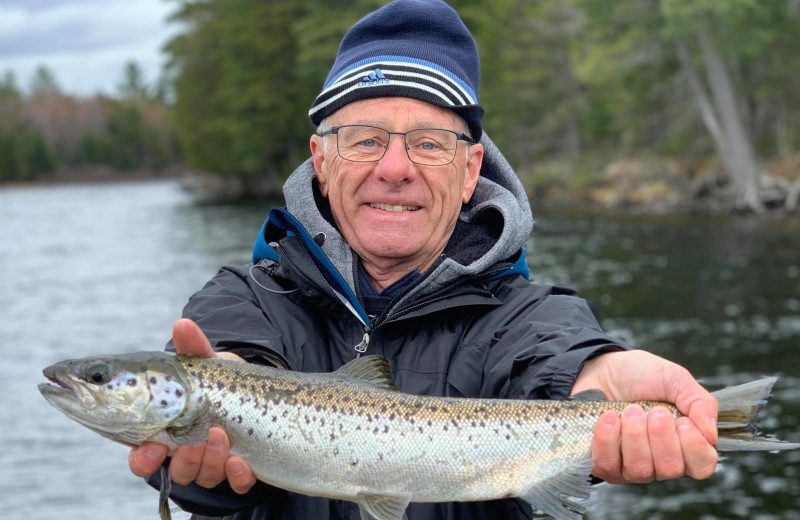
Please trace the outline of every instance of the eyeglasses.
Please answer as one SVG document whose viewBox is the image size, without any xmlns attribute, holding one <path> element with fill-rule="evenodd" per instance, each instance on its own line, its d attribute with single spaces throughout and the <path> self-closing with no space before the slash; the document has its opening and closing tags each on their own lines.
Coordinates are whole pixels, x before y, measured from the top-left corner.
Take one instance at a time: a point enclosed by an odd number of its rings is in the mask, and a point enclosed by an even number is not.
<svg viewBox="0 0 800 520">
<path fill-rule="evenodd" d="M 431 166 L 448 165 L 454 160 L 458 141 L 462 140 L 470 144 L 477 143 L 466 134 L 444 129 L 428 128 L 416 129 L 405 132 L 391 132 L 382 128 L 368 125 L 344 125 L 334 127 L 319 134 L 321 136 L 332 134 L 337 136 L 337 150 L 340 157 L 346 160 L 356 162 L 370 162 L 379 161 L 385 154 L 388 148 L 391 135 L 402 135 L 409 160 L 417 164 Z"/>
</svg>

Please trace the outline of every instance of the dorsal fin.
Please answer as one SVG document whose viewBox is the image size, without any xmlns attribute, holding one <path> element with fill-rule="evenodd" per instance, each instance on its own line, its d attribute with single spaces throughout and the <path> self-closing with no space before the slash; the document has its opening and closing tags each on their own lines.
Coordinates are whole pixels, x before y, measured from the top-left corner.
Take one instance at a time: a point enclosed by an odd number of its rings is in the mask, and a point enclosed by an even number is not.
<svg viewBox="0 0 800 520">
<path fill-rule="evenodd" d="M 601 390 L 595 389 L 589 389 L 570 396 L 567 400 L 592 401 L 608 401 L 607 397 Z"/>
<path fill-rule="evenodd" d="M 392 378 L 390 363 L 388 359 L 382 356 L 371 355 L 358 358 L 346 364 L 336 371 L 337 374 L 345 375 L 362 381 L 370 383 L 387 390 L 398 391 Z"/>
</svg>

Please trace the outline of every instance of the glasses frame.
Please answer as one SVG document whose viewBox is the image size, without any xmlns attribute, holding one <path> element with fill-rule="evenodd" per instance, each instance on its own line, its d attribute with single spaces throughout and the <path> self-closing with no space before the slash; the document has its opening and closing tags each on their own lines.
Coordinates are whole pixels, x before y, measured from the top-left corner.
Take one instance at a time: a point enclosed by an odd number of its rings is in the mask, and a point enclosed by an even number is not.
<svg viewBox="0 0 800 520">
<path fill-rule="evenodd" d="M 417 128 L 404 132 L 393 132 L 377 126 L 361 124 L 351 124 L 335 126 L 323 132 L 316 134 L 322 137 L 329 135 L 337 135 L 337 154 L 344 160 L 352 162 L 359 162 L 363 163 L 380 161 L 385 155 L 390 143 L 391 135 L 403 135 L 403 144 L 408 158 L 412 163 L 425 166 L 445 166 L 452 163 L 456 157 L 458 141 L 464 141 L 470 145 L 478 144 L 476 141 L 466 134 L 447 129 L 437 128 Z M 434 130 L 447 132 L 456 135 L 456 146 L 453 151 L 453 155 L 449 161 L 445 163 L 430 164 L 418 162 L 411 158 L 409 151 L 410 148 L 404 137 L 409 133 L 421 130 Z M 349 127 L 362 127 L 373 128 L 387 132 L 390 137 L 383 149 L 381 156 L 375 159 L 365 160 L 356 160 L 347 158 L 342 155 L 339 149 L 338 133 L 340 129 Z"/>
</svg>

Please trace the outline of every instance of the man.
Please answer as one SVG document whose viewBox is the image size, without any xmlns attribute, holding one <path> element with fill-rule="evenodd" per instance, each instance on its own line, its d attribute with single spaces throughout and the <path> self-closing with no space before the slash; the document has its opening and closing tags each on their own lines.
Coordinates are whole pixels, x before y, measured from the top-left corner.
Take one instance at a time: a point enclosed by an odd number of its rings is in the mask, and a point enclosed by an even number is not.
<svg viewBox="0 0 800 520">
<path fill-rule="evenodd" d="M 562 399 L 581 390 L 598 389 L 615 400 L 654 399 L 675 402 L 687 418 L 676 420 L 663 409 L 644 415 L 639 406 L 602 416 L 595 430 L 593 475 L 613 483 L 639 482 L 683 476 L 707 478 L 716 466 L 716 402 L 683 368 L 644 352 L 631 350 L 603 333 L 585 302 L 566 289 L 528 283 L 523 247 L 533 224 L 525 191 L 501 154 L 481 129 L 482 108 L 478 105 L 479 59 L 473 39 L 455 12 L 440 0 L 399 0 L 363 18 L 346 35 L 324 87 L 309 112 L 319 131 L 310 139 L 311 157 L 285 182 L 286 209 L 273 210 L 257 238 L 252 268 L 225 268 L 188 302 L 183 315 L 172 333 L 176 351 L 205 356 L 231 357 L 304 371 L 333 371 L 361 354 L 379 354 L 390 358 L 397 387 L 410 393 L 474 397 Z M 174 500 L 187 510 L 206 515 L 230 515 L 238 519 L 358 519 L 355 504 L 299 495 L 257 483 L 246 461 L 229 454 L 229 438 L 220 428 L 211 428 L 206 445 L 180 447 L 170 461 Z M 472 503 L 409 505 L 408 519 L 529 518 L 529 506 L 514 499 Z M 130 465 L 134 473 L 147 478 L 165 460 L 166 448 L 152 443 L 131 451 Z"/>
</svg>

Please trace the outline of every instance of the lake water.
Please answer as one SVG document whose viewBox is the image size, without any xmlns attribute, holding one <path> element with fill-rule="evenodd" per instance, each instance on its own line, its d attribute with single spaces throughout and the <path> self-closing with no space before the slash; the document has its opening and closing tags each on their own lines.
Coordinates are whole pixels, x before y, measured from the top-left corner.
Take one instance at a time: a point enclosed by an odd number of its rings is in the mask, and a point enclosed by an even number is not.
<svg viewBox="0 0 800 520">
<path fill-rule="evenodd" d="M 49 407 L 37 390 L 43 367 L 62 358 L 162 348 L 185 300 L 225 263 L 247 263 L 253 240 L 268 206 L 197 204 L 172 181 L 0 189 L 0 444 L 0 517 L 34 520 L 96 517 L 119 520 L 157 518 L 157 494 L 127 470 L 127 449 L 97 436 Z M 766 375 L 780 375 L 773 399 L 761 418 L 765 429 L 787 440 L 800 441 L 800 219 L 781 221 L 700 217 L 667 217 L 537 212 L 538 222 L 527 253 L 535 280 L 572 285 L 594 303 L 606 328 L 626 340 L 683 364 L 710 387 L 717 388 Z M 780 454 L 736 454 L 728 456 L 710 481 L 679 480 L 638 486 L 600 486 L 591 498 L 589 519 L 800 519 L 800 451 Z"/>
</svg>

